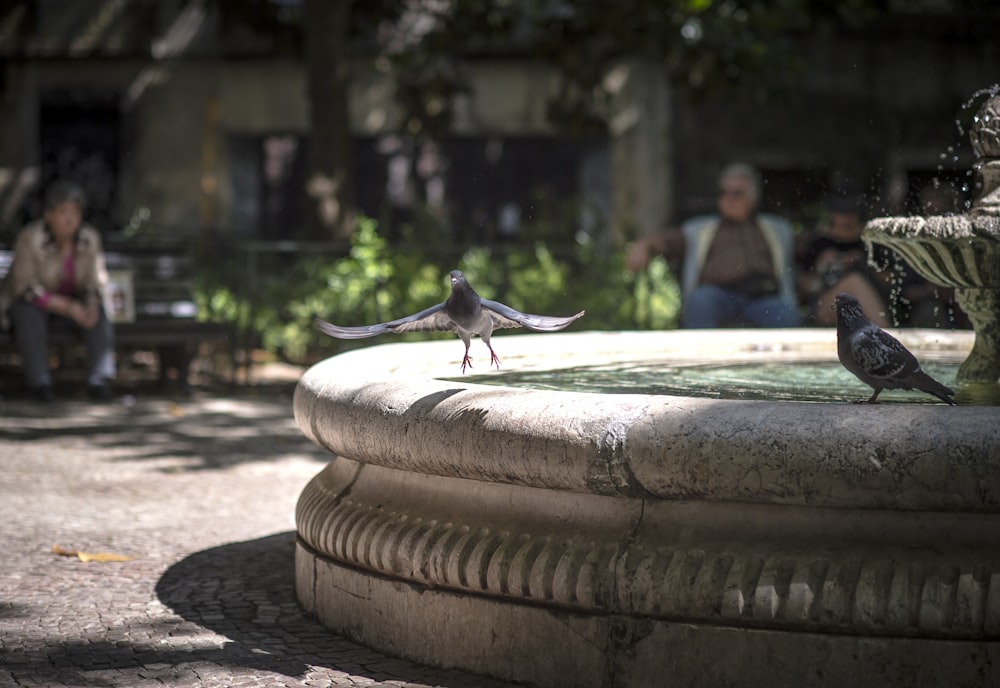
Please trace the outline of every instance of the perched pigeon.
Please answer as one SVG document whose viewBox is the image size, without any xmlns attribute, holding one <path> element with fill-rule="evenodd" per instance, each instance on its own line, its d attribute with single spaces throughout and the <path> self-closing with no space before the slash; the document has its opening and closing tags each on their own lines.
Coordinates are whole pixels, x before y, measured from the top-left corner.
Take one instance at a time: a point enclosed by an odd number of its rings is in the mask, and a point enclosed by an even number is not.
<svg viewBox="0 0 1000 688">
<path fill-rule="evenodd" d="M 467 366 L 472 367 L 468 352 L 473 335 L 479 335 L 490 350 L 492 363 L 499 367 L 500 361 L 490 345 L 491 333 L 498 328 L 511 328 L 523 326 L 535 331 L 555 331 L 562 330 L 574 321 L 584 315 L 584 311 L 565 318 L 525 314 L 499 302 L 481 298 L 468 283 L 461 271 L 455 270 L 450 273 L 451 293 L 446 301 L 414 314 L 388 322 L 368 326 L 342 327 L 317 319 L 317 325 L 320 330 L 333 337 L 343 339 L 355 339 L 376 336 L 387 332 L 454 331 L 466 345 L 461 368 L 464 373 Z"/>
<path fill-rule="evenodd" d="M 935 396 L 953 406 L 954 391 L 938 382 L 923 372 L 916 358 L 895 338 L 871 322 L 864 314 L 856 297 L 848 293 L 841 293 L 836 296 L 838 351 L 838 356 L 842 364 L 864 383 L 872 387 L 875 393 L 864 403 L 875 403 L 878 396 L 883 389 L 893 389 L 920 390 Z"/>
</svg>

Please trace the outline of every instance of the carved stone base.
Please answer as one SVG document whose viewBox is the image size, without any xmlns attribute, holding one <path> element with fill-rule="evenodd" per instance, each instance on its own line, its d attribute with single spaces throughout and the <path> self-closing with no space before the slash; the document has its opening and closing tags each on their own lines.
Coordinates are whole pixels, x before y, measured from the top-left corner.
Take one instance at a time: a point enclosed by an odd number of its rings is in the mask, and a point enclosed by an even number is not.
<svg viewBox="0 0 1000 688">
<path fill-rule="evenodd" d="M 301 604 L 328 626 L 361 643 L 433 666 L 460 667 L 536 686 L 587 688 L 685 686 L 765 686 L 797 688 L 827 686 L 937 688 L 941 686 L 989 686 L 1000 660 L 1000 643 L 824 633 L 802 633 L 615 615 L 588 614 L 461 593 L 375 575 L 320 557 L 300 544 L 296 557 Z"/>
</svg>

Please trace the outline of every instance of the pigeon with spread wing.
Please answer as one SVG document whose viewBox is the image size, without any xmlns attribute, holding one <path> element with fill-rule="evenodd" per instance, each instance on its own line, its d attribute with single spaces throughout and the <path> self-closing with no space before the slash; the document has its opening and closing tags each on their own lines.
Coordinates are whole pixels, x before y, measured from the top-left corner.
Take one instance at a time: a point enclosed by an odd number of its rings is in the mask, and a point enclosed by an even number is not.
<svg viewBox="0 0 1000 688">
<path fill-rule="evenodd" d="M 491 352 L 491 363 L 499 367 L 500 361 L 489 342 L 494 329 L 522 327 L 537 331 L 549 332 L 562 330 L 576 320 L 584 315 L 584 311 L 568 317 L 553 317 L 523 313 L 502 303 L 482 298 L 468 283 L 461 271 L 455 270 L 450 273 L 451 292 L 446 301 L 414 314 L 387 322 L 367 326 L 343 327 L 321 320 L 317 320 L 317 327 L 329 336 L 342 339 L 355 339 L 371 337 L 390 332 L 396 333 L 438 331 L 454 331 L 466 345 L 461 367 L 463 374 L 467 366 L 471 368 L 471 360 L 468 353 L 472 337 L 476 335 L 480 336 Z"/>
</svg>

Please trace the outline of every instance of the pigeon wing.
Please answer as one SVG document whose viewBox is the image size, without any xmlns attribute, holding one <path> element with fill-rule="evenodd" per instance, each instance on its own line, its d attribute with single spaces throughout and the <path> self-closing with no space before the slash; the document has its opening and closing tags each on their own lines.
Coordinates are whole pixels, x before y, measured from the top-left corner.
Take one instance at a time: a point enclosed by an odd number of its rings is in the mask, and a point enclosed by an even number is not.
<svg viewBox="0 0 1000 688">
<path fill-rule="evenodd" d="M 453 320 L 445 311 L 445 303 L 441 303 L 412 315 L 385 324 L 389 330 L 396 333 L 413 332 L 454 331 L 455 327 Z"/>
<path fill-rule="evenodd" d="M 858 333 L 851 342 L 851 354 L 853 359 L 864 372 L 873 378 L 885 380 L 895 380 L 908 375 L 919 369 L 919 364 L 914 356 L 894 337 L 880 329 L 873 327 Z"/>
<path fill-rule="evenodd" d="M 558 317 L 546 316 L 523 313 L 504 304 L 486 299 L 481 299 L 482 308 L 488 313 L 494 324 L 494 328 L 505 328 L 524 327 L 538 331 L 560 331 L 576 320 L 584 315 L 584 310 L 572 316 L 566 317 Z"/>
<path fill-rule="evenodd" d="M 390 332 L 449 331 L 453 329 L 452 321 L 444 312 L 444 303 L 440 303 L 417 313 L 388 322 L 364 326 L 342 327 L 317 318 L 317 328 L 329 336 L 341 339 L 357 339 L 371 337 Z"/>
</svg>

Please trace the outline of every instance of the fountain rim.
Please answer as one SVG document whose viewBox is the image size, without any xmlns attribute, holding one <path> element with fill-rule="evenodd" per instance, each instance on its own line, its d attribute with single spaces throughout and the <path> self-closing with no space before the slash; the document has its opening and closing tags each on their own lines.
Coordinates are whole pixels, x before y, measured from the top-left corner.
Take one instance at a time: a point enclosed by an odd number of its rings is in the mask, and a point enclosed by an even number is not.
<svg viewBox="0 0 1000 688">
<path fill-rule="evenodd" d="M 862 234 L 863 239 L 877 243 L 889 243 L 895 245 L 901 242 L 926 241 L 984 240 L 995 241 L 1000 237 L 1000 218 L 968 212 L 942 215 L 918 216 L 890 216 L 868 219 Z"/>
<path fill-rule="evenodd" d="M 881 404 L 867 407 L 848 403 L 702 399 L 654 395 L 528 390 L 439 379 L 456 376 L 462 343 L 453 340 L 386 344 L 355 350 L 326 359 L 308 370 L 295 389 L 295 419 L 307 437 L 334 453 L 365 463 L 432 475 L 614 496 L 758 502 L 789 505 L 959 511 L 1000 511 L 1000 430 L 991 407 Z M 644 352 L 730 359 L 737 354 L 765 359 L 807 352 L 810 357 L 835 356 L 835 334 L 830 329 L 642 332 L 584 332 L 496 338 L 493 342 L 508 369 L 554 367 L 595 355 L 641 358 Z M 910 329 L 896 332 L 908 347 L 967 350 L 973 334 Z"/>
</svg>

